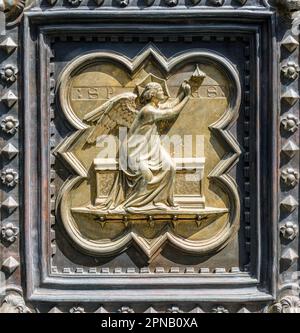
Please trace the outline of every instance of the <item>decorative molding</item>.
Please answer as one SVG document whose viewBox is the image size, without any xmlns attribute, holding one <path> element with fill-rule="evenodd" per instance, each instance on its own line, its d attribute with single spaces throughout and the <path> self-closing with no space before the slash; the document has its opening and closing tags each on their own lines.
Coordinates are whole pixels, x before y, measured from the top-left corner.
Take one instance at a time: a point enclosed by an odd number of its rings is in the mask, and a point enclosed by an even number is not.
<svg viewBox="0 0 300 333">
<path fill-rule="evenodd" d="M 39 296 L 41 300 L 43 298 L 41 297 L 45 297 L 45 291 L 41 290 L 41 294 L 39 295 L 39 291 L 37 290 L 36 294 L 35 294 L 32 296 L 31 294 L 30 297 L 38 299 Z M 53 15 L 53 16 L 57 15 L 57 12 L 61 11 L 63 14 L 63 10 L 65 10 L 60 8 L 60 7 L 56 9 L 58 10 L 51 10 L 51 15 Z M 59 305 L 59 308 L 63 309 L 63 307 L 61 303 L 63 302 L 62 297 L 64 296 L 58 295 L 56 294 L 59 299 L 60 296 L 60 301 L 57 301 L 58 307 Z M 74 272 L 74 274 L 77 274 L 75 279 L 79 278 L 80 279 L 78 275 L 83 274 L 78 271 Z M 93 274 L 94 270 L 90 269 L 89 269 L 87 273 L 89 274 Z M 226 304 L 226 308 L 227 306 L 231 313 L 232 311 L 231 306 Z M 73 267 L 75 271 L 75 269 L 70 263 L 70 269 L 72 272 L 73 275 Z M 44 12 L 43 10 L 43 15 L 47 16 L 47 10 L 46 8 Z M 50 286 L 53 280 L 54 282 L 54 279 L 53 278 L 51 282 L 51 276 L 49 279 L 50 283 L 49 281 Z M 100 37 L 105 39 L 108 40 L 110 39 L 105 36 L 103 37 L 102 36 Z M 55 137 L 56 138 L 51 138 L 52 141 L 56 140 L 60 140 Z M 123 268 L 123 273 L 125 273 L 127 272 L 126 267 L 124 270 Z M 126 13 L 126 16 L 129 11 L 125 10 L 127 11 L 123 11 L 123 13 Z M 88 293 L 89 292 L 85 290 L 84 292 L 87 296 Z M 53 306 L 53 305 L 56 301 L 52 301 L 51 305 Z M 215 272 L 215 270 L 211 268 L 211 272 Z M 87 312 L 89 309 L 89 308 L 85 306 Z M 54 223 L 52 218 L 51 220 L 51 224 Z M 252 5 L 250 3 L 249 6 L 247 4 L 247 8 Z M 84 15 L 82 14 L 81 14 L 83 11 L 82 9 L 80 13 L 80 15 Z M 77 12 L 73 11 L 73 14 L 77 14 Z M 93 42 L 97 42 L 97 40 L 93 39 Z M 51 188 L 51 194 L 53 191 L 52 186 Z M 53 160 L 51 155 L 51 157 L 51 164 Z M 52 230 L 50 230 L 51 234 L 51 238 L 52 236 Z M 207 304 L 206 302 L 204 308 L 208 305 Z M 97 271 L 101 269 L 97 267 Z M 51 291 L 54 294 L 55 291 L 51 290 Z M 177 10 L 181 10 L 178 8 L 173 11 Z M 72 10 L 73 9 L 69 9 L 70 13 Z M 251 222 L 253 219 L 251 215 L 251 217 Z M 97 15 L 95 14 L 98 14 L 94 12 L 93 14 Z M 190 36 L 186 36 L 188 40 L 188 38 Z M 54 177 L 52 175 L 52 173 L 50 177 Z M 167 273 L 167 270 L 165 270 L 165 273 Z M 69 277 L 65 279 L 65 280 L 69 279 Z M 253 308 L 249 306 L 249 310 L 251 308 Z M 244 74 L 245 73 L 242 73 L 242 77 Z M 34 12 L 33 15 L 36 15 Z M 235 38 L 235 36 L 231 37 L 234 38 Z M 251 69 L 253 68 L 250 65 Z M 29 101 L 29 99 L 25 100 L 28 101 Z M 175 271 L 176 271 L 176 269 L 172 270 Z M 108 304 L 103 305 L 106 307 L 106 305 Z M 253 14 L 254 16 L 254 12 L 253 10 Z M 92 30 L 91 33 L 92 34 L 93 34 Z M 51 199 L 52 200 L 53 200 L 52 196 Z M 78 13 L 80 10 L 79 8 Z M 57 137 L 59 138 L 58 134 Z M 70 281 L 72 278 L 71 276 Z M 132 306 L 134 307 L 133 303 Z M 60 6 L 60 5 L 61 4 L 57 5 Z M 48 12 L 50 12 L 49 9 Z M 252 52 L 252 50 L 249 51 Z M 221 50 L 220 53 L 222 53 Z M 251 233 L 254 234 L 254 232 Z M 255 242 L 255 240 L 252 241 Z M 60 269 L 60 267 L 57 268 Z M 228 268 L 225 269 L 228 270 Z M 216 274 L 220 274 L 218 273 L 216 273 Z M 178 305 L 181 306 L 181 304 Z M 108 309 L 109 307 L 109 306 L 107 307 Z M 86 12 L 88 11 L 87 9 Z M 251 116 L 252 118 L 252 113 Z M 27 130 L 28 132 L 28 127 Z M 251 141 L 250 143 L 252 144 Z M 26 152 L 27 154 L 27 149 Z M 59 279 L 58 277 L 58 279 L 57 282 Z M 54 295 L 53 298 L 54 300 Z M 65 296 L 68 297 L 70 296 Z M 131 7 L 130 9 L 132 9 Z M 30 17 L 29 19 L 31 19 Z M 190 39 L 192 39 L 191 37 Z M 31 98 L 30 100 L 32 100 Z M 270 118 L 272 118 L 271 116 Z M 58 161 L 57 163 L 59 163 Z M 126 222 L 128 222 L 127 220 Z M 84 268 L 83 270 L 85 270 Z M 29 269 L 28 271 L 30 271 Z M 90 278 L 89 280 L 91 280 Z M 105 5 L 106 7 L 106 4 Z M 187 12 L 187 9 L 186 10 Z M 251 71 L 252 73 L 252 70 Z M 270 112 L 271 114 L 271 111 Z M 269 136 L 268 137 L 269 139 Z M 54 191 L 55 193 L 55 190 Z M 50 223 L 49 224 L 50 226 Z M 100 228 L 100 225 L 99 226 Z M 204 269 L 203 270 L 204 272 Z M 196 270 L 195 271 L 196 273 Z M 73 279 L 74 281 L 74 278 Z M 42 295 L 43 293 L 43 296 Z M 47 296 L 46 297 L 47 299 Z M 202 304 L 201 305 L 202 307 Z"/>
</svg>

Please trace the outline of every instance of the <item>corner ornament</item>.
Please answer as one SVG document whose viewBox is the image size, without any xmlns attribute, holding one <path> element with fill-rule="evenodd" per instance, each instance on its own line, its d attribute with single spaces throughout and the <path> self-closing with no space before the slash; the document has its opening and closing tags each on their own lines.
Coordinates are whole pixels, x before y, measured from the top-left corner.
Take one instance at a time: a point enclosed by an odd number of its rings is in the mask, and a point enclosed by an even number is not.
<svg viewBox="0 0 300 333">
<path fill-rule="evenodd" d="M 238 115 L 241 96 L 240 82 L 236 71 L 230 62 L 216 54 L 206 51 L 191 51 L 167 59 L 152 45 L 145 49 L 132 60 L 114 52 L 101 52 L 84 55 L 71 62 L 61 75 L 58 86 L 61 106 L 66 117 L 76 130 L 56 147 L 55 154 L 78 175 L 67 180 L 60 190 L 56 204 L 56 215 L 60 216 L 65 229 L 75 245 L 86 253 L 98 256 L 114 255 L 125 250 L 133 242 L 142 249 L 149 260 L 162 249 L 167 241 L 181 251 L 197 255 L 202 255 L 222 249 L 235 235 L 239 227 L 240 202 L 236 183 L 227 173 L 237 162 L 241 151 L 237 141 L 228 130 Z M 223 150 L 216 144 L 216 140 L 225 143 Z"/>
<path fill-rule="evenodd" d="M 5 296 L 3 301 L 0 307 L 0 314 L 3 313 L 31 313 L 31 310 L 27 307 L 23 298 L 20 294 L 14 293 L 10 293 L 6 296 Z"/>
<path fill-rule="evenodd" d="M 285 296 L 282 298 L 276 303 L 270 306 L 268 310 L 269 313 L 300 313 L 300 301 L 299 297 L 295 296 Z"/>
<path fill-rule="evenodd" d="M 19 22 L 19 21 L 22 16 L 24 9 L 32 3 L 33 3 L 33 0 L 0 0 L 0 12 L 2 12 L 5 14 L 6 22 L 7 26 L 13 25 Z"/>
</svg>

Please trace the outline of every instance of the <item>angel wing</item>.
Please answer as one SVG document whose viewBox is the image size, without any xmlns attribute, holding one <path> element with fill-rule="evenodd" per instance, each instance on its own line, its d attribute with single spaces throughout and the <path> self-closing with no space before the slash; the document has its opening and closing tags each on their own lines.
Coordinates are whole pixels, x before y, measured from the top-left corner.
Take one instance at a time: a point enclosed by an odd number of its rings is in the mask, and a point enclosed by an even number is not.
<svg viewBox="0 0 300 333">
<path fill-rule="evenodd" d="M 136 108 L 136 103 L 137 95 L 133 93 L 125 93 L 114 97 L 109 100 L 102 105 L 88 114 L 82 119 L 94 126 L 90 134 L 87 138 L 87 143 L 94 143 L 97 139 L 97 137 L 109 134 L 109 132 L 117 126 L 124 126 L 130 128 L 138 112 Z"/>
</svg>

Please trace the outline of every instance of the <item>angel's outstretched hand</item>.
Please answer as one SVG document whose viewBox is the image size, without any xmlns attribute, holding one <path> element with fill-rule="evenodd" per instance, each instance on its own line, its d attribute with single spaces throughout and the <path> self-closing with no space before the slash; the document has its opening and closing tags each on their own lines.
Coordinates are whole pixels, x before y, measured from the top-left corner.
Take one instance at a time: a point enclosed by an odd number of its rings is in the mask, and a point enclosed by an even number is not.
<svg viewBox="0 0 300 333">
<path fill-rule="evenodd" d="M 189 82 L 185 80 L 182 84 L 181 87 L 181 89 L 186 97 L 190 96 L 191 94 L 191 87 L 189 83 L 187 83 Z"/>
</svg>

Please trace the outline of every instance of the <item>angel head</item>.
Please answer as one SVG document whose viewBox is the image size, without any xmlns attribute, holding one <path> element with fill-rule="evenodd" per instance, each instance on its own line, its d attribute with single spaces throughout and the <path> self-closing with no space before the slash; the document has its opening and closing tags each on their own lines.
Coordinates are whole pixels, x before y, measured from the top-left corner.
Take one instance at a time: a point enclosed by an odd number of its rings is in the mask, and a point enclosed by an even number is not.
<svg viewBox="0 0 300 333">
<path fill-rule="evenodd" d="M 159 83 L 155 82 L 149 82 L 145 87 L 143 92 L 142 93 L 140 98 L 141 102 L 141 103 L 146 104 L 152 101 L 159 102 L 165 100 L 166 96 L 165 95 L 162 87 Z"/>
</svg>

